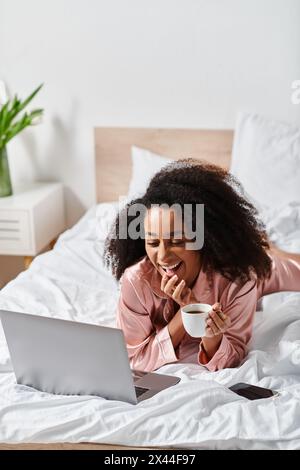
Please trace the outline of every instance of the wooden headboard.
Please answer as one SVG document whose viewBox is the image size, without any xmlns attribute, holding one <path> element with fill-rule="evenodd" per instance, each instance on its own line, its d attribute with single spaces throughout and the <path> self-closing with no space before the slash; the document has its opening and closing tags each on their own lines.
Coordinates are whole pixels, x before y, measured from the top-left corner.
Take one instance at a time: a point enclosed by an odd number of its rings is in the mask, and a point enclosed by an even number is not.
<svg viewBox="0 0 300 470">
<path fill-rule="evenodd" d="M 208 130 L 186 129 L 157 129 L 135 128 L 108 128 L 96 127 L 95 132 L 95 155 L 97 202 L 105 202 L 118 200 L 119 195 L 127 195 L 131 172 L 131 146 L 135 145 L 175 160 L 190 157 L 198 159 L 202 159 L 229 169 L 230 165 L 233 136 L 233 130 Z"/>
</svg>

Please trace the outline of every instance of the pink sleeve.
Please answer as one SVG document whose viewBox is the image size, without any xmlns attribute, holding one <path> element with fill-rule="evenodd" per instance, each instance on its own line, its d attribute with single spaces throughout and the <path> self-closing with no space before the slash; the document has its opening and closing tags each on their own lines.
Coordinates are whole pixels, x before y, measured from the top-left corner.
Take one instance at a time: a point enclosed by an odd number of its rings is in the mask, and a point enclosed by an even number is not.
<svg viewBox="0 0 300 470">
<path fill-rule="evenodd" d="M 211 371 L 214 371 L 230 367 L 234 367 L 238 366 L 247 354 L 247 344 L 251 338 L 254 315 L 256 311 L 257 297 L 257 292 L 256 281 L 249 281 L 240 289 L 238 295 L 236 292 L 237 285 L 233 283 L 228 288 L 222 295 L 220 301 L 223 308 L 223 312 L 231 318 L 231 326 L 223 335 L 222 340 L 218 349 L 214 356 L 209 360 L 206 355 L 201 343 L 198 360 L 199 364 L 203 365 Z"/>
<path fill-rule="evenodd" d="M 167 326 L 163 327 L 159 332 L 156 331 L 151 321 L 145 302 L 143 302 L 143 292 L 138 290 L 141 283 L 140 281 L 136 283 L 137 289 L 133 284 L 125 273 L 122 278 L 121 291 L 118 305 L 117 316 L 117 326 L 122 329 L 124 334 L 131 367 L 136 370 L 151 371 L 156 369 L 167 363 L 174 362 L 178 360 L 176 356 Z"/>
<path fill-rule="evenodd" d="M 300 291 L 300 262 L 289 258 L 280 258 L 279 256 L 272 253 L 273 254 L 268 256 L 272 259 L 272 272 L 270 278 L 267 278 L 260 282 L 258 286 L 258 293 L 259 297 L 275 292 L 286 291 Z"/>
</svg>

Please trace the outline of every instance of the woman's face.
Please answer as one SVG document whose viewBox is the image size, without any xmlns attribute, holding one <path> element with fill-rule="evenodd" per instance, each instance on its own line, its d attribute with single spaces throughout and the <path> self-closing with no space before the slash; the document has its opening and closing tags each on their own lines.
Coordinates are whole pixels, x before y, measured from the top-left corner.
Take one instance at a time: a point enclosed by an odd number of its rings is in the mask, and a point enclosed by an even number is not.
<svg viewBox="0 0 300 470">
<path fill-rule="evenodd" d="M 187 286 L 191 287 L 196 279 L 201 268 L 201 255 L 199 251 L 186 249 L 186 244 L 187 240 L 184 234 L 184 228 L 179 217 L 174 210 L 165 208 L 156 207 L 148 210 L 146 214 L 144 222 L 145 234 L 145 247 L 147 255 L 152 263 L 161 275 L 167 274 L 171 278 L 175 273 L 178 277 L 178 281 L 185 280 Z"/>
</svg>

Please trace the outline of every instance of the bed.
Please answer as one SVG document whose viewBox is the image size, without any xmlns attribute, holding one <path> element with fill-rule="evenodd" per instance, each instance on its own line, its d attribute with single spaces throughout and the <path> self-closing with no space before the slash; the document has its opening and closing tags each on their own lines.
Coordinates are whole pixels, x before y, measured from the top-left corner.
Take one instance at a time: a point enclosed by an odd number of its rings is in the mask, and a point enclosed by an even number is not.
<svg viewBox="0 0 300 470">
<path fill-rule="evenodd" d="M 89 396 L 55 396 L 16 384 L 2 328 L 0 330 L 0 449 L 28 448 L 73 449 L 182 448 L 186 449 L 300 449 L 300 292 L 274 294 L 264 298 L 262 310 L 257 313 L 249 354 L 240 367 L 211 373 L 197 364 L 185 363 L 174 363 L 163 366 L 158 372 L 177 375 L 182 379 L 175 389 L 170 388 L 136 406 Z M 103 241 L 118 208 L 118 195 L 127 193 L 131 170 L 130 151 L 132 144 L 175 159 L 185 156 L 199 158 L 230 168 L 233 130 L 208 130 L 95 128 L 97 195 L 98 204 L 91 208 L 77 224 L 60 236 L 53 250 L 38 256 L 29 268 L 6 286 L 0 293 L 0 308 L 111 326 L 115 326 L 115 312 L 119 289 L 118 284 L 102 265 Z M 262 214 L 266 224 L 284 247 L 300 250 L 300 203 L 279 210 L 263 208 Z M 277 390 L 280 395 L 266 400 L 250 401 L 231 392 L 228 387 L 237 382 L 248 382 Z M 285 231 L 287 217 L 289 221 L 289 231 Z"/>
</svg>

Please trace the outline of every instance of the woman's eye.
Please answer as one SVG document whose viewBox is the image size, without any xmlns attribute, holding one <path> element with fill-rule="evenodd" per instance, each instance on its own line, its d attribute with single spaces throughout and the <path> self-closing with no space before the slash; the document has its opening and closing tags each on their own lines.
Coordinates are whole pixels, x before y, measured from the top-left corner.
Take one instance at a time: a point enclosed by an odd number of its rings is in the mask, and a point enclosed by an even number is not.
<svg viewBox="0 0 300 470">
<path fill-rule="evenodd" d="M 180 239 L 176 240 L 170 240 L 170 245 L 174 246 L 183 245 L 184 243 L 184 241 Z M 159 246 L 159 242 L 155 241 L 147 241 L 147 245 L 151 247 L 155 247 Z"/>
<path fill-rule="evenodd" d="M 172 244 L 175 245 L 181 245 L 185 242 L 181 239 L 177 239 L 179 240 L 172 240 Z"/>
</svg>

